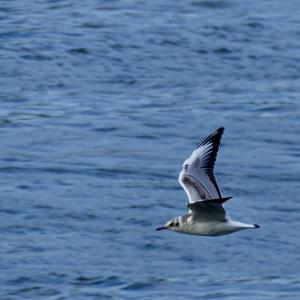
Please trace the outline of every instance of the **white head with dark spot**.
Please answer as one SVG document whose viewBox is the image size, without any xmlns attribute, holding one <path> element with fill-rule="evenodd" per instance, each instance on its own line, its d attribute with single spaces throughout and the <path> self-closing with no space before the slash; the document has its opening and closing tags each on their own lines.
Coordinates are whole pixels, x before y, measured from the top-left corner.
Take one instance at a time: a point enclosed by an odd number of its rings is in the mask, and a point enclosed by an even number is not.
<svg viewBox="0 0 300 300">
<path fill-rule="evenodd" d="M 170 230 L 178 232 L 182 232 L 183 230 L 183 226 L 182 217 L 176 217 L 167 222 L 164 226 L 158 228 L 155 230 Z"/>
</svg>

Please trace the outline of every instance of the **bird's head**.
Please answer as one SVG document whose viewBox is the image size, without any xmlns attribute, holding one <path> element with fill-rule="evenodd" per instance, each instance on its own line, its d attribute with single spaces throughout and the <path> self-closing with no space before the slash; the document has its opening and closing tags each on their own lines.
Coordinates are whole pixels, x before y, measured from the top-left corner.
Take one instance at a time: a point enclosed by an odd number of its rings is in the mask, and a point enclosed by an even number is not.
<svg viewBox="0 0 300 300">
<path fill-rule="evenodd" d="M 182 223 L 181 217 L 178 217 L 174 218 L 169 221 L 163 226 L 156 229 L 157 230 L 164 230 L 164 229 L 176 231 L 181 231 Z"/>
</svg>

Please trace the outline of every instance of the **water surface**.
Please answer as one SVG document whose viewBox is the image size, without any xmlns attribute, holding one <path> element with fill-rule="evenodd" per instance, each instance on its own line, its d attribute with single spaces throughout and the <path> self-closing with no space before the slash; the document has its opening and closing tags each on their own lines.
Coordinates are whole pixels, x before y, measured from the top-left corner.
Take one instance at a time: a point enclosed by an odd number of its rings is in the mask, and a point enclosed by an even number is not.
<svg viewBox="0 0 300 300">
<path fill-rule="evenodd" d="M 136 1 L 21 1 L 1 1 L 0 12 L 0 47 L 1 69 L 0 75 L 1 193 L 0 216 L 1 244 L 0 298 L 6 300 L 29 299 L 205 299 L 295 299 L 300 296 L 299 183 L 299 124 L 300 72 L 299 55 L 299 1 L 253 1 L 248 3 L 235 0 L 213 1 Z M 216 173 L 224 196 L 234 196 L 226 205 L 232 218 L 262 225 L 262 230 L 241 232 L 219 238 L 208 238 L 153 231 L 170 218 L 184 213 L 187 198 L 176 180 L 182 163 L 201 139 L 220 126 L 226 127 L 216 167 Z"/>
</svg>

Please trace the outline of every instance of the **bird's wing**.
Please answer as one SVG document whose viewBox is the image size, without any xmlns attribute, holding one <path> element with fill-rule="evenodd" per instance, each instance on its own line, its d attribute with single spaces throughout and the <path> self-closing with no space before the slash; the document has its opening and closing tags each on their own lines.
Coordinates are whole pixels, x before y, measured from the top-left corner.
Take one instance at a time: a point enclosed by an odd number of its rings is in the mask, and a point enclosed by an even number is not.
<svg viewBox="0 0 300 300">
<path fill-rule="evenodd" d="M 187 206 L 192 212 L 192 217 L 195 219 L 200 220 L 206 222 L 223 222 L 227 220 L 228 218 L 224 209 L 221 202 L 217 200 L 215 201 L 209 200 L 206 200 L 202 201 L 197 201 L 192 203 L 188 203 Z"/>
<path fill-rule="evenodd" d="M 221 193 L 214 175 L 214 166 L 221 139 L 224 129 L 222 126 L 212 134 L 205 138 L 196 148 L 188 158 L 184 161 L 183 168 L 179 175 L 179 182 L 187 194 L 189 199 L 189 203 L 197 201 L 205 200 L 222 198 Z"/>
</svg>

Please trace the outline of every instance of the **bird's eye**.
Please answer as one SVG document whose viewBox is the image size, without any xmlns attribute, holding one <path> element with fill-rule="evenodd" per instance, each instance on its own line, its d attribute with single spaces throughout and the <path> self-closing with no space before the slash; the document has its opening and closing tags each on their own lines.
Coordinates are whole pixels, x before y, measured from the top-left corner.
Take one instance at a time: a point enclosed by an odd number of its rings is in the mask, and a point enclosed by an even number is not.
<svg viewBox="0 0 300 300">
<path fill-rule="evenodd" d="M 188 164 L 185 164 L 184 167 L 184 169 L 187 169 L 188 168 Z"/>
</svg>

